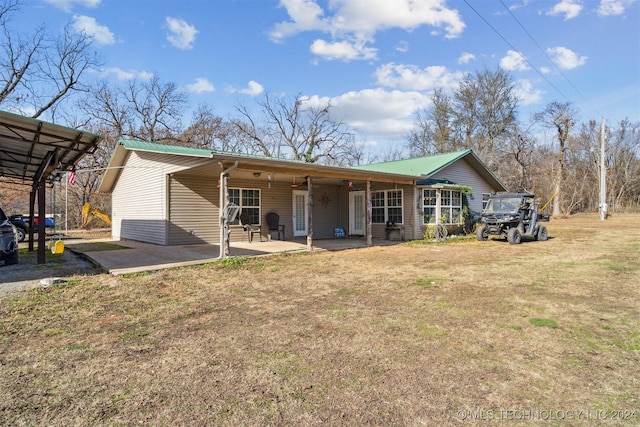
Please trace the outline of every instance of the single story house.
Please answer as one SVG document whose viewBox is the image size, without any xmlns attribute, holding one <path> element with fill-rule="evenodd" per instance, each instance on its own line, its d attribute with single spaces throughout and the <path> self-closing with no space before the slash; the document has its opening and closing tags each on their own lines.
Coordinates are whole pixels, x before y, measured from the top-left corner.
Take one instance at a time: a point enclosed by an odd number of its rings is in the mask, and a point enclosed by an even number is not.
<svg viewBox="0 0 640 427">
<path fill-rule="evenodd" d="M 399 238 L 401 228 L 405 239 L 423 239 L 426 223 L 436 221 L 448 224 L 460 224 L 465 203 L 470 211 L 481 211 L 484 201 L 492 192 L 505 191 L 506 187 L 471 150 L 349 168 L 305 163 L 296 161 L 121 139 L 117 145 L 98 191 L 112 193 L 112 236 L 117 239 L 141 241 L 161 245 L 214 244 L 229 239 L 238 241 L 247 237 L 243 227 L 235 213 L 244 211 L 252 225 L 260 226 L 260 238 L 271 237 L 265 220 L 268 213 L 276 212 L 284 229 L 284 239 L 307 237 L 309 247 L 311 238 L 328 238 L 340 235 L 365 236 L 370 244 L 373 238 Z M 220 211 L 219 206 L 231 206 L 237 208 Z"/>
</svg>

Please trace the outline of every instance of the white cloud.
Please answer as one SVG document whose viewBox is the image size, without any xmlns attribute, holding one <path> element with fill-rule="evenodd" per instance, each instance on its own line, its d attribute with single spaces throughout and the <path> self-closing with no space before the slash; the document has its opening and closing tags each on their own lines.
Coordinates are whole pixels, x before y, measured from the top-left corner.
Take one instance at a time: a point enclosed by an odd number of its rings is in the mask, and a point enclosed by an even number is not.
<svg viewBox="0 0 640 427">
<path fill-rule="evenodd" d="M 225 89 L 230 93 L 239 93 L 250 96 L 256 96 L 262 94 L 264 91 L 264 87 L 259 83 L 253 80 L 248 82 L 247 87 L 240 89 L 230 86 Z"/>
<path fill-rule="evenodd" d="M 559 3 L 558 3 L 551 9 L 547 13 L 547 15 L 555 16 L 564 14 L 564 20 L 572 19 L 578 16 L 582 10 L 583 6 L 576 0 L 563 0 Z"/>
<path fill-rule="evenodd" d="M 197 94 L 209 92 L 214 92 L 216 87 L 212 84 L 205 78 L 196 78 L 195 82 L 186 86 L 188 91 L 191 93 L 195 93 Z"/>
<path fill-rule="evenodd" d="M 247 88 L 239 90 L 240 93 L 251 96 L 255 96 L 259 95 L 264 92 L 264 87 L 260 84 L 252 80 L 248 82 L 248 84 Z"/>
<path fill-rule="evenodd" d="M 114 35 L 107 26 L 99 25 L 94 18 L 82 15 L 74 15 L 73 18 L 72 28 L 77 32 L 86 34 L 92 37 L 95 42 L 102 45 L 110 45 L 115 43 Z"/>
<path fill-rule="evenodd" d="M 71 11 L 74 5 L 78 5 L 82 7 L 94 8 L 101 4 L 101 0 L 44 0 L 45 2 L 50 4 L 59 9 L 63 10 L 67 12 Z"/>
<path fill-rule="evenodd" d="M 101 70 L 101 73 L 107 75 L 113 75 L 119 80 L 131 80 L 135 79 L 146 80 L 151 80 L 153 77 L 153 73 L 145 71 L 126 71 L 121 69 L 117 67 L 108 67 Z"/>
<path fill-rule="evenodd" d="M 585 56 L 579 56 L 574 52 L 569 49 L 562 47 L 556 47 L 554 48 L 548 48 L 546 51 L 553 61 L 560 69 L 567 70 L 573 69 L 583 65 L 586 63 L 587 57 Z"/>
<path fill-rule="evenodd" d="M 361 59 L 376 59 L 377 50 L 373 48 L 364 47 L 364 43 L 357 42 L 353 43 L 347 41 L 333 42 L 328 42 L 318 39 L 313 42 L 310 48 L 311 53 L 329 60 L 342 60 L 347 61 Z"/>
<path fill-rule="evenodd" d="M 459 58 L 458 59 L 458 64 L 466 64 L 470 62 L 476 58 L 475 55 L 471 54 L 472 53 L 463 52 Z"/>
<path fill-rule="evenodd" d="M 193 26 L 182 19 L 167 17 L 166 22 L 170 32 L 167 36 L 167 40 L 175 47 L 182 49 L 192 49 L 198 30 Z"/>
<path fill-rule="evenodd" d="M 515 89 L 518 93 L 518 97 L 524 107 L 525 106 L 542 103 L 543 92 L 541 90 L 532 88 L 534 87 L 530 80 L 523 79 L 515 82 Z"/>
<path fill-rule="evenodd" d="M 414 125 L 414 115 L 415 111 L 430 104 L 431 100 L 428 96 L 416 91 L 404 91 L 396 90 L 390 91 L 379 89 L 367 89 L 360 91 L 353 91 L 331 98 L 314 96 L 307 98 L 306 102 L 319 106 L 324 106 L 330 103 L 332 115 L 357 130 L 364 135 L 383 138 L 396 138 L 400 135 L 407 135 Z"/>
<path fill-rule="evenodd" d="M 463 77 L 461 73 L 453 73 L 448 71 L 446 67 L 442 66 L 430 66 L 423 69 L 413 65 L 408 65 L 389 63 L 379 67 L 375 72 L 377 83 L 384 86 L 408 90 L 416 90 L 423 91 L 438 88 L 452 88 Z"/>
<path fill-rule="evenodd" d="M 529 69 L 525 59 L 520 53 L 515 51 L 509 50 L 506 56 L 500 60 L 500 67 L 505 70 L 510 71 L 525 71 Z"/>
<path fill-rule="evenodd" d="M 401 41 L 396 45 L 395 49 L 399 52 L 405 53 L 409 51 L 409 43 L 405 41 Z"/>
<path fill-rule="evenodd" d="M 330 34 L 332 38 L 331 42 L 316 40 L 312 49 L 320 52 L 329 51 L 328 59 L 345 59 L 343 54 L 334 55 L 333 50 L 342 50 L 350 45 L 360 48 L 360 55 L 353 55 L 356 59 L 370 59 L 374 50 L 355 43 L 344 42 L 344 40 L 373 41 L 374 35 L 379 31 L 394 28 L 399 28 L 410 31 L 427 24 L 444 33 L 444 38 L 455 38 L 461 34 L 465 26 L 457 10 L 447 8 L 445 0 L 424 0 L 420 1 L 406 0 L 335 0 L 328 2 L 326 11 L 314 0 L 281 0 L 280 5 L 286 9 L 291 20 L 276 24 L 270 34 L 272 40 L 278 42 L 289 36 L 308 31 L 318 31 Z"/>
<path fill-rule="evenodd" d="M 635 0 L 601 0 L 597 11 L 599 16 L 604 16 L 621 15 L 625 12 L 628 7 L 630 7 Z"/>
<path fill-rule="evenodd" d="M 277 41 L 281 40 L 289 36 L 305 31 L 328 31 L 330 28 L 330 24 L 322 18 L 323 14 L 323 9 L 313 1 L 299 0 L 281 0 L 280 6 L 285 7 L 292 21 L 277 23 L 270 34 L 272 40 Z"/>
</svg>

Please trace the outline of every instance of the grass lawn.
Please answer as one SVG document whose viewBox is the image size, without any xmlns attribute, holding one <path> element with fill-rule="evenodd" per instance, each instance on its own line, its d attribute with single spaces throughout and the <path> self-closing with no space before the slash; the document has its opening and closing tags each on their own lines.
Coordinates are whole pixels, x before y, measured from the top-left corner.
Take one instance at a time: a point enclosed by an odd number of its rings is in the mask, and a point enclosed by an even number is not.
<svg viewBox="0 0 640 427">
<path fill-rule="evenodd" d="M 395 246 L 255 258 L 118 277 L 103 275 L 71 277 L 68 283 L 0 297 L 0 425 L 188 425 L 255 426 L 280 425 L 378 426 L 507 425 L 640 425 L 640 215 L 615 215 L 603 223 L 594 215 L 557 219 L 547 223 L 550 239 L 544 243 L 525 239 L 519 246 L 501 240 L 430 243 L 410 242 Z"/>
</svg>

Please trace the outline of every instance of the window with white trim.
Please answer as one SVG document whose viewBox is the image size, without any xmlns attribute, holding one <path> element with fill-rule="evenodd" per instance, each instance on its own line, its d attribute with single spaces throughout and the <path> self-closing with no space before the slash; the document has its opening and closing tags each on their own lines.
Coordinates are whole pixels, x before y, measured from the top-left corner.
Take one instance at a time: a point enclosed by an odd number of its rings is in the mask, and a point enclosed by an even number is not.
<svg viewBox="0 0 640 427">
<path fill-rule="evenodd" d="M 440 190 L 440 223 L 445 224 L 460 224 L 462 221 L 462 193 L 458 190 L 446 190 Z M 434 224 L 436 221 L 436 206 L 437 190 L 433 189 L 423 189 L 423 224 Z"/>
<path fill-rule="evenodd" d="M 403 224 L 403 194 L 402 190 L 381 190 L 372 193 L 372 223 L 381 223 L 392 222 L 398 224 Z"/>
<path fill-rule="evenodd" d="M 260 193 L 260 189 L 229 188 L 229 201 L 239 206 L 239 212 L 246 212 L 250 219 L 250 223 L 254 225 L 261 225 L 261 220 Z M 234 221 L 233 224 L 239 224 L 239 214 Z"/>
</svg>

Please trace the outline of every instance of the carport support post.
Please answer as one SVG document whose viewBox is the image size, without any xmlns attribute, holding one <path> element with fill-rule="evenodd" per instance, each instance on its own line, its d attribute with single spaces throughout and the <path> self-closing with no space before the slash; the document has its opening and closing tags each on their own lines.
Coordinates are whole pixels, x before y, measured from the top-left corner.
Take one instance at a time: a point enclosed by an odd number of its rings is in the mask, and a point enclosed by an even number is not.
<svg viewBox="0 0 640 427">
<path fill-rule="evenodd" d="M 43 178 L 38 184 L 38 244 L 37 263 L 42 264 L 46 263 L 45 248 L 45 237 L 46 232 L 45 230 L 46 208 L 46 182 Z"/>
<path fill-rule="evenodd" d="M 308 253 L 313 251 L 312 241 L 313 243 L 313 224 L 312 220 L 313 202 L 313 194 L 312 177 L 308 176 L 306 179 L 307 182 L 308 192 L 307 206 L 308 218 L 307 249 Z"/>
<path fill-rule="evenodd" d="M 30 192 L 29 209 L 29 234 L 28 251 L 33 253 L 34 247 L 34 221 L 35 205 L 37 190 L 34 186 Z"/>
</svg>

